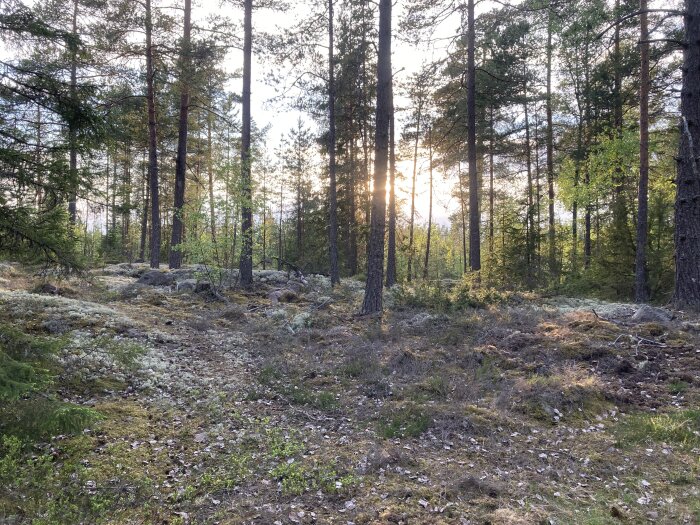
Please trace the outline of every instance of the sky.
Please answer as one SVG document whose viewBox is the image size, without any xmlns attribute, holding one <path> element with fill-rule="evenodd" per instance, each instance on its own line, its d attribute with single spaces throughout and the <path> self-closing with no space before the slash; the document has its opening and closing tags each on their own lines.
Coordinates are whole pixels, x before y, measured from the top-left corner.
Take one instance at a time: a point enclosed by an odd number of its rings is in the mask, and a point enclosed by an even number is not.
<svg viewBox="0 0 700 525">
<path fill-rule="evenodd" d="M 252 116 L 259 127 L 270 126 L 266 151 L 273 153 L 281 136 L 295 126 L 300 113 L 269 102 L 276 94 L 274 87 L 266 84 L 266 72 L 271 66 L 254 55 L 252 67 L 252 85 L 251 92 Z M 445 39 L 436 45 L 415 47 L 394 37 L 392 41 L 392 65 L 395 81 L 400 82 L 418 70 L 422 64 L 445 54 Z M 443 174 L 436 172 L 434 177 L 433 208 L 433 222 L 444 225 L 449 224 L 449 215 L 458 210 L 458 203 L 450 195 L 456 180 L 445 180 Z M 272 32 L 288 27 L 305 14 L 296 3 L 290 12 L 282 13 L 266 10 L 253 11 L 254 32 Z M 429 187 L 427 167 L 427 158 L 419 157 L 428 153 L 419 150 L 418 171 L 416 186 L 416 212 L 418 221 L 427 221 L 429 202 Z M 397 197 L 406 217 L 410 212 L 410 189 L 413 163 L 412 159 L 398 159 Z M 218 2 L 195 0 L 193 4 L 193 19 L 210 15 L 220 10 Z M 242 52 L 234 49 L 225 60 L 228 71 L 235 71 L 242 66 Z M 403 2 L 399 0 L 394 5 L 393 15 L 394 33 L 397 32 L 399 19 L 403 16 Z M 407 107 L 408 103 L 397 94 L 396 107 Z M 242 18 L 242 11 L 230 8 L 229 16 Z M 309 127 L 318 131 L 316 124 L 309 118 L 301 114 Z M 443 30 L 456 28 L 459 20 L 445 24 Z M 397 137 L 401 132 L 401 115 L 397 114 Z M 229 87 L 240 93 L 239 79 Z"/>
</svg>

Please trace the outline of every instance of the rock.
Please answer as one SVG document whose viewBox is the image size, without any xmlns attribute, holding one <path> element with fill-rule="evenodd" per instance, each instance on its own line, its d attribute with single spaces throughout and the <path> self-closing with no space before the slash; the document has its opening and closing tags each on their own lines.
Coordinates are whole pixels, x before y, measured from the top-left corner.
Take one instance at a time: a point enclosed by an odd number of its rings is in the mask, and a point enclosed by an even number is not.
<svg viewBox="0 0 700 525">
<path fill-rule="evenodd" d="M 498 497 L 502 491 L 501 487 L 493 483 L 486 480 L 482 480 L 471 475 L 468 476 L 460 480 L 455 487 L 455 491 L 459 494 L 474 498 L 481 496 L 488 496 L 492 498 Z"/>
<path fill-rule="evenodd" d="M 59 288 L 56 286 L 49 283 L 43 283 L 38 289 L 38 293 L 53 295 L 58 295 L 59 293 Z"/>
<path fill-rule="evenodd" d="M 174 273 L 157 270 L 151 270 L 146 272 L 138 279 L 138 283 L 151 286 L 170 286 L 175 283 L 177 277 Z"/>
<path fill-rule="evenodd" d="M 196 283 L 195 289 L 195 293 L 200 293 L 207 292 L 211 291 L 212 287 L 210 282 L 208 281 L 200 281 Z"/>
<path fill-rule="evenodd" d="M 288 277 L 287 273 L 282 271 L 274 270 L 259 270 L 253 272 L 253 276 L 256 281 L 269 283 L 276 284 L 286 284 Z"/>
<path fill-rule="evenodd" d="M 181 281 L 176 282 L 176 292 L 194 292 L 198 284 L 196 279 L 186 279 Z"/>
<path fill-rule="evenodd" d="M 67 333 L 71 329 L 69 325 L 63 321 L 58 319 L 50 319 L 45 321 L 41 324 L 42 328 L 52 335 L 58 335 Z"/>
<path fill-rule="evenodd" d="M 660 308 L 652 307 L 648 305 L 642 305 L 631 318 L 631 321 L 637 323 L 644 323 L 653 322 L 666 323 L 671 321 L 672 317 L 668 312 Z"/>
<path fill-rule="evenodd" d="M 279 290 L 274 290 L 268 294 L 268 298 L 274 305 L 280 302 L 287 303 L 296 302 L 299 298 L 298 294 L 294 291 L 289 289 L 283 289 Z"/>
<path fill-rule="evenodd" d="M 700 322 L 697 323 L 687 322 L 683 324 L 683 330 L 694 332 L 700 332 Z"/>
<path fill-rule="evenodd" d="M 314 301 L 318 306 L 320 308 L 324 307 L 324 308 L 332 303 L 332 301 L 331 297 L 325 296 L 320 296 Z"/>
</svg>

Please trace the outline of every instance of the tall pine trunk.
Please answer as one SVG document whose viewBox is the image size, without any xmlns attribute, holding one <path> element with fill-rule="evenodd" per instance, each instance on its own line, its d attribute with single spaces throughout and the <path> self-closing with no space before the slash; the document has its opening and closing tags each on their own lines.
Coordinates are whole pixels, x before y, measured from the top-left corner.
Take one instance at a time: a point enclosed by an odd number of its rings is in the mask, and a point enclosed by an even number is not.
<svg viewBox="0 0 700 525">
<path fill-rule="evenodd" d="M 245 288 L 252 286 L 253 281 L 252 240 L 253 231 L 252 202 L 251 157 L 250 153 L 251 139 L 251 73 L 252 51 L 252 0 L 244 0 L 244 37 L 243 56 L 244 60 L 243 69 L 242 110 L 241 157 L 241 197 L 242 201 L 241 212 L 241 234 L 242 238 L 239 268 L 240 268 L 240 285 Z"/>
<path fill-rule="evenodd" d="M 458 169 L 458 177 L 460 200 L 461 220 L 462 230 L 461 234 L 462 238 L 462 273 L 466 274 L 468 270 L 467 247 L 467 231 L 466 210 L 465 205 L 464 184 L 461 166 L 461 161 L 459 161 L 457 165 Z"/>
<path fill-rule="evenodd" d="M 396 170 L 395 145 L 395 119 L 393 95 L 393 87 L 392 85 L 391 102 L 390 135 L 389 139 L 390 143 L 389 150 L 389 190 L 390 194 L 388 228 L 388 236 L 386 286 L 391 288 L 396 282 L 396 197 L 395 174 Z"/>
<path fill-rule="evenodd" d="M 210 231 L 213 243 L 216 243 L 216 219 L 214 195 L 214 175 L 212 143 L 212 116 L 209 112 L 207 119 L 207 163 L 208 179 L 210 222 Z"/>
<path fill-rule="evenodd" d="M 636 240 L 635 273 L 635 301 L 639 303 L 649 301 L 649 292 L 647 278 L 647 262 L 646 252 L 648 237 L 648 188 L 649 166 L 649 86 L 650 82 L 649 67 L 649 37 L 647 7 L 647 0 L 640 0 L 640 46 L 641 58 L 640 81 L 640 176 L 638 188 L 638 210 Z M 700 264 L 700 260 L 695 262 Z"/>
<path fill-rule="evenodd" d="M 183 239 L 184 229 L 183 219 L 186 176 L 189 104 L 190 100 L 189 87 L 191 71 L 191 44 L 190 40 L 191 30 L 191 0 L 185 0 L 184 13 L 184 27 L 181 54 L 180 91 L 180 102 L 178 132 L 178 141 L 175 174 L 174 206 L 169 264 L 170 269 L 176 269 L 182 266 L 183 254 L 180 248 Z"/>
<path fill-rule="evenodd" d="M 547 122 L 546 141 L 546 152 L 548 199 L 548 249 L 549 269 L 552 275 L 557 279 L 558 271 L 556 253 L 556 240 L 554 206 L 555 191 L 554 188 L 554 166 L 553 125 L 552 82 L 552 57 L 553 53 L 552 38 L 552 20 L 553 16 L 552 9 L 551 0 L 547 9 L 547 34 L 546 57 L 546 118 Z"/>
<path fill-rule="evenodd" d="M 329 158 L 329 228 L 328 232 L 329 238 L 329 259 L 331 286 L 340 283 L 338 261 L 338 248 L 337 243 L 338 233 L 337 210 L 336 165 L 336 138 L 335 105 L 336 94 L 334 48 L 334 27 L 333 0 L 328 0 L 328 37 L 329 41 L 328 58 L 329 79 L 328 84 L 329 124 L 329 142 L 328 146 Z"/>
<path fill-rule="evenodd" d="M 423 279 L 428 279 L 429 273 L 429 264 L 431 244 L 432 224 L 433 192 L 433 154 L 432 131 L 432 127 L 428 127 L 428 137 L 429 159 L 429 205 L 427 231 L 426 246 L 423 270 Z"/>
<path fill-rule="evenodd" d="M 368 253 L 368 266 L 365 293 L 361 312 L 365 314 L 381 312 L 382 308 L 386 205 L 386 181 L 389 150 L 389 128 L 391 109 L 391 85 L 392 81 L 391 56 L 391 24 L 392 0 L 379 0 L 379 35 L 377 65 L 377 88 L 374 172 Z"/>
<path fill-rule="evenodd" d="M 415 209 L 415 202 L 416 186 L 417 172 L 418 150 L 420 134 L 420 130 L 422 111 L 422 96 L 418 102 L 417 114 L 416 133 L 414 144 L 413 167 L 411 193 L 411 205 L 409 229 L 409 247 L 408 254 L 407 277 L 407 281 L 411 282 L 413 275 L 414 241 Z"/>
<path fill-rule="evenodd" d="M 684 308 L 700 311 L 700 232 L 700 168 L 697 163 L 700 156 L 700 89 L 700 3 L 695 0 L 685 0 L 685 40 L 681 102 L 680 141 L 676 187 L 675 216 L 675 245 L 676 277 L 673 303 L 678 308 Z"/>
<path fill-rule="evenodd" d="M 470 243 L 469 258 L 471 271 L 478 272 L 481 268 L 480 243 L 480 228 L 479 197 L 476 142 L 476 79 L 475 56 L 475 23 L 474 0 L 468 0 L 467 9 L 468 24 L 467 45 L 467 139 L 469 174 L 469 215 Z"/>
<path fill-rule="evenodd" d="M 145 259 L 145 254 L 148 231 L 148 217 L 150 193 L 149 182 L 147 174 L 147 164 L 144 158 L 144 167 L 142 175 L 142 200 L 143 204 L 141 220 L 141 225 L 139 249 L 139 255 L 138 260 L 142 263 Z"/>
<path fill-rule="evenodd" d="M 148 122 L 148 173 L 151 208 L 150 264 L 151 268 L 158 268 L 160 264 L 161 224 L 160 211 L 157 148 L 156 109 L 155 110 L 154 63 L 152 37 L 152 19 L 151 0 L 146 0 L 146 20 L 145 24 L 146 34 L 146 67 Z"/>
<path fill-rule="evenodd" d="M 68 126 L 69 144 L 69 149 L 70 193 L 68 207 L 70 224 L 75 225 L 77 221 L 77 194 L 76 189 L 78 184 L 77 161 L 77 138 L 76 123 L 71 119 Z M 74 41 L 71 45 L 70 92 L 71 104 L 77 105 L 77 49 L 74 47 L 78 44 Z M 74 0 L 72 19 L 72 35 L 77 38 L 77 30 L 78 0 Z"/>
</svg>

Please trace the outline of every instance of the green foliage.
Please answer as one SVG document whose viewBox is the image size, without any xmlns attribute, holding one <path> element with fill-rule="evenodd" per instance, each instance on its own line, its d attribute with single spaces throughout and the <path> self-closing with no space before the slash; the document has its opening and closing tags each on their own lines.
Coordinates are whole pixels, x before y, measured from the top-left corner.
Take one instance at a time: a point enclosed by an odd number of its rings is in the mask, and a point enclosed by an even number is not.
<svg viewBox="0 0 700 525">
<path fill-rule="evenodd" d="M 385 419 L 379 420 L 378 431 L 381 436 L 388 439 L 399 437 L 403 438 L 410 437 L 417 437 L 423 433 L 430 427 L 431 420 L 426 410 L 415 405 L 406 405 L 387 414 Z"/>
<path fill-rule="evenodd" d="M 433 282 L 420 281 L 412 285 L 405 284 L 398 286 L 392 291 L 396 305 L 413 308 L 423 308 L 439 312 L 461 311 L 476 308 L 483 308 L 493 304 L 505 304 L 511 302 L 518 302 L 522 300 L 518 293 L 501 291 L 494 288 L 482 285 L 478 282 L 477 278 L 471 275 L 465 275 L 458 281 L 448 287 L 444 285 L 439 281 Z"/>
<path fill-rule="evenodd" d="M 280 482 L 282 493 L 286 495 L 300 495 L 307 491 L 320 490 L 328 494 L 335 494 L 346 491 L 358 483 L 358 479 L 353 474 L 341 475 L 337 472 L 337 467 L 333 464 L 315 464 L 309 467 L 296 461 L 288 461 L 277 466 L 269 473 Z"/>
<path fill-rule="evenodd" d="M 23 332 L 19 328 L 2 324 L 0 328 L 0 416 L 0 434 L 22 436 L 28 439 L 42 439 L 59 434 L 73 434 L 87 428 L 101 416 L 94 410 L 59 401 L 53 393 L 55 368 L 54 355 L 66 342 L 63 338 L 43 337 Z"/>
<path fill-rule="evenodd" d="M 108 336 L 99 337 L 92 342 L 92 346 L 101 348 L 109 353 L 109 354 L 120 367 L 130 370 L 134 370 L 138 368 L 140 358 L 146 353 L 146 349 L 140 344 L 133 341 L 113 338 Z"/>
<path fill-rule="evenodd" d="M 632 414 L 623 419 L 614 431 L 621 446 L 631 446 L 655 442 L 676 445 L 690 448 L 700 446 L 700 410 L 684 410 L 658 414 L 642 413 Z"/>
</svg>

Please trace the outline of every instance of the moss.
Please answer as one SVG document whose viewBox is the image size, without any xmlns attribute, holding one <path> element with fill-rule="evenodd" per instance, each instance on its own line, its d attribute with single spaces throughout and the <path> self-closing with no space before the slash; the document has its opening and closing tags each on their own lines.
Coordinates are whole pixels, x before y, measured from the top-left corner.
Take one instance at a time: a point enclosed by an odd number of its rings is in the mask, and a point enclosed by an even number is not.
<svg viewBox="0 0 700 525">
<path fill-rule="evenodd" d="M 660 442 L 677 445 L 686 448 L 691 448 L 700 445 L 700 410 L 684 410 L 658 414 L 640 413 L 632 414 L 623 419 L 615 428 L 615 434 L 619 445 L 625 447 L 647 443 Z"/>
<path fill-rule="evenodd" d="M 432 422 L 425 409 L 412 404 L 397 409 L 390 412 L 378 422 L 378 431 L 381 436 L 388 439 L 399 437 L 417 437 L 426 431 L 430 426 Z"/>
</svg>

